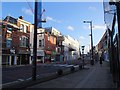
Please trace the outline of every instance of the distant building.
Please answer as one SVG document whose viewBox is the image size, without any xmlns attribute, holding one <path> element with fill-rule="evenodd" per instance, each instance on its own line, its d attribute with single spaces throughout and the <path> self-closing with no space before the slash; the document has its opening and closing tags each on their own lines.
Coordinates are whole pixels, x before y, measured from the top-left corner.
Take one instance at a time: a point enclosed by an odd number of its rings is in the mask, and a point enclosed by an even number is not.
<svg viewBox="0 0 120 90">
<path fill-rule="evenodd" d="M 65 60 L 77 60 L 80 56 L 80 46 L 79 42 L 68 35 L 69 36 L 64 36 L 65 40 L 63 41 L 64 49 L 64 56 Z"/>
<path fill-rule="evenodd" d="M 39 28 L 41 29 L 37 29 L 37 63 L 51 62 L 53 60 L 55 60 L 56 52 L 56 36 L 52 34 L 51 33 L 46 31 L 44 28 Z M 35 30 L 32 30 L 30 36 L 30 40 L 31 48 L 30 46 L 31 50 L 31 60 L 33 56 L 33 40 L 34 32 L 33 31 Z"/>
<path fill-rule="evenodd" d="M 98 48 L 98 53 L 100 58 L 101 54 L 105 54 L 102 56 L 104 56 L 104 60 L 109 61 L 108 56 L 108 48 L 107 35 L 107 30 L 102 37 L 100 41 L 97 46 Z"/>
<path fill-rule="evenodd" d="M 57 36 L 61 35 L 60 31 L 53 27 L 47 27 L 46 26 L 45 31 L 49 32 L 49 33 L 54 35 Z"/>
<path fill-rule="evenodd" d="M 50 34 L 55 36 L 56 38 L 56 54 L 54 62 L 55 61 L 64 61 L 64 48 L 63 44 L 64 38 L 62 34 L 61 35 L 60 31 L 53 27 L 49 27 L 45 28 L 45 31 L 50 33 Z"/>
</svg>

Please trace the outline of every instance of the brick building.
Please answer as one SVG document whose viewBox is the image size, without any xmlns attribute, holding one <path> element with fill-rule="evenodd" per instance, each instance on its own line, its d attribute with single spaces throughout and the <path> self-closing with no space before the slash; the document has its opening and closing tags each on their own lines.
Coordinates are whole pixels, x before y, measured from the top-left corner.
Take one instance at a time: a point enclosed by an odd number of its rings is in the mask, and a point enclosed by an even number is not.
<svg viewBox="0 0 120 90">
<path fill-rule="evenodd" d="M 22 19 L 24 18 L 21 16 L 18 18 L 17 19 L 13 17 L 9 16 L 7 16 L 2 22 L 1 20 L 2 24 L 2 64 L 5 65 L 13 65 L 28 64 L 29 62 L 30 51 L 29 48 L 29 40 L 30 36 L 29 31 L 30 33 L 30 28 L 31 24 L 28 22 Z"/>
<path fill-rule="evenodd" d="M 39 28 L 41 29 L 37 29 L 37 62 L 40 63 L 38 62 L 42 63 L 50 61 L 55 59 L 56 51 L 56 36 L 49 33 L 50 32 L 45 31 L 45 29 L 43 28 Z M 33 36 L 34 32 L 32 31 L 31 31 L 30 36 L 30 43 L 31 47 L 30 45 L 31 53 L 31 59 L 32 61 L 33 53 Z"/>
</svg>

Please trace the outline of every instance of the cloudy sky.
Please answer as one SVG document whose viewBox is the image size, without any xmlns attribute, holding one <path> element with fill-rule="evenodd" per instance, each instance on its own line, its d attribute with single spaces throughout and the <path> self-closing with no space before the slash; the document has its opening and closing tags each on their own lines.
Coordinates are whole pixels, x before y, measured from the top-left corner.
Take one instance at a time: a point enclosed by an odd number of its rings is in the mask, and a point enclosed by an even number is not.
<svg viewBox="0 0 120 90">
<path fill-rule="evenodd" d="M 88 20 L 86 21 L 92 20 L 93 27 L 92 25 L 93 31 L 93 40 L 94 46 L 97 45 L 100 40 L 102 36 L 105 31 L 104 19 L 103 4 L 102 2 L 43 2 L 42 5 L 42 9 L 45 9 L 45 11 L 43 14 L 43 19 L 47 19 L 47 22 L 43 24 L 43 27 L 53 27 L 57 29 L 64 35 L 69 35 L 74 38 L 78 40 L 79 41 L 81 46 L 84 45 L 85 45 L 85 52 L 87 52 L 90 47 L 90 35 L 89 37 L 90 31 L 90 24 L 88 23 L 83 23 L 84 20 Z M 8 15 L 10 15 L 16 18 L 17 18 L 22 15 L 26 21 L 33 23 L 34 23 L 34 14 L 33 16 L 34 10 L 34 2 L 29 2 L 29 0 L 24 0 L 24 2 L 2 2 L 2 18 L 4 18 Z"/>
</svg>

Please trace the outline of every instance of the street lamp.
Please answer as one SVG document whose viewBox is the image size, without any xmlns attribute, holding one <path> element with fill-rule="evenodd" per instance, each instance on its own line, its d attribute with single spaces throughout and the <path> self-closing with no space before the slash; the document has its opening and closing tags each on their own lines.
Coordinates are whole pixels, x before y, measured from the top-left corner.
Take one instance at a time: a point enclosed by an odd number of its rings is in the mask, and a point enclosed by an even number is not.
<svg viewBox="0 0 120 90">
<path fill-rule="evenodd" d="M 93 43 L 92 30 L 92 21 L 83 21 L 83 23 L 90 23 L 91 31 L 91 35 L 90 33 L 91 39 L 91 65 L 94 65 L 93 54 Z"/>
<path fill-rule="evenodd" d="M 32 67 L 32 80 L 35 81 L 36 79 L 36 68 L 37 64 L 36 66 L 37 56 L 37 34 L 41 34 L 42 33 L 37 33 L 37 29 L 40 28 L 42 28 L 42 23 L 45 23 L 46 21 L 46 19 L 42 20 L 42 16 L 43 12 L 41 12 L 42 6 L 42 0 L 39 2 L 37 1 L 39 0 L 35 0 L 35 6 L 34 10 L 35 8 L 34 17 L 34 36 L 33 41 L 34 39 L 33 46 L 33 54 Z M 42 14 L 41 15 L 41 13 L 42 13 Z"/>
<path fill-rule="evenodd" d="M 86 46 L 81 46 L 82 48 L 82 55 L 83 65 L 83 69 L 84 67 L 84 47 Z"/>
</svg>

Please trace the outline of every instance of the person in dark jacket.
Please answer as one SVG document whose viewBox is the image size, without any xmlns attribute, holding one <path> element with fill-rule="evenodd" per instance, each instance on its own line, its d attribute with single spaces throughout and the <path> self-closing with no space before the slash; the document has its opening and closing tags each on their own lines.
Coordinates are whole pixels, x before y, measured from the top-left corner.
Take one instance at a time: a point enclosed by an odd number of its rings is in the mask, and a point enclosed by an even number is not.
<svg viewBox="0 0 120 90">
<path fill-rule="evenodd" d="M 103 52 L 100 58 L 100 64 L 102 67 L 102 61 L 104 61 L 104 57 Z"/>
<path fill-rule="evenodd" d="M 102 66 L 102 62 L 103 60 L 102 56 L 100 56 L 100 66 Z"/>
</svg>

